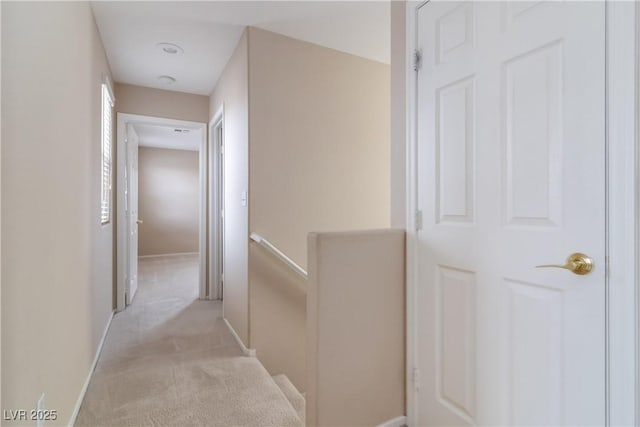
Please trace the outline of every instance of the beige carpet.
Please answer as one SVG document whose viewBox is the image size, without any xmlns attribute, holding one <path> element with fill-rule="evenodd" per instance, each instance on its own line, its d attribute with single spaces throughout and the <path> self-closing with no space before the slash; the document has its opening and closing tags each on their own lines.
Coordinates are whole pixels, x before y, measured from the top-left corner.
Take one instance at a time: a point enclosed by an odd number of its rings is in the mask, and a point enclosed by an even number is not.
<svg viewBox="0 0 640 427">
<path fill-rule="evenodd" d="M 285 395 L 257 359 L 244 357 L 221 317 L 221 302 L 197 301 L 197 259 L 193 256 L 157 258 L 141 261 L 139 269 L 139 289 L 132 305 L 115 316 L 101 356 L 76 422 L 77 426 L 300 426 L 304 423 Z"/>
</svg>

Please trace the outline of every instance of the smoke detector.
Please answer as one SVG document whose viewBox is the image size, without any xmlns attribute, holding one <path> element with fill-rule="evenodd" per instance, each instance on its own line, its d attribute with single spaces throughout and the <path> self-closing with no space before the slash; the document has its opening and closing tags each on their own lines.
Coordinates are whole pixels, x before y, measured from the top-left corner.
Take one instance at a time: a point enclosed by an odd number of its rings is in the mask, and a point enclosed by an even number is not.
<svg viewBox="0 0 640 427">
<path fill-rule="evenodd" d="M 160 49 L 163 52 L 167 54 L 173 55 L 180 54 L 184 53 L 184 52 L 183 48 L 176 44 L 164 42 L 163 42 L 156 44 L 156 48 Z"/>
</svg>

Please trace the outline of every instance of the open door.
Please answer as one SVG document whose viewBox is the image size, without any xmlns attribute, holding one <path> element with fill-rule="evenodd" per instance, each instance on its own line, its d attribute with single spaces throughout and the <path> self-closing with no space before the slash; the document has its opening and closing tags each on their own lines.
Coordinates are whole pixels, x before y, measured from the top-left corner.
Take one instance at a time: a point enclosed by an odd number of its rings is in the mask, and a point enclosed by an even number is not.
<svg viewBox="0 0 640 427">
<path fill-rule="evenodd" d="M 137 290 L 138 284 L 138 225 L 142 223 L 138 216 L 138 149 L 139 141 L 138 136 L 134 128 L 131 124 L 127 124 L 127 136 L 125 141 L 126 145 L 127 160 L 125 180 L 125 205 L 127 227 L 128 245 L 129 249 L 127 257 L 126 303 L 127 305 L 131 304 Z"/>
<path fill-rule="evenodd" d="M 606 425 L 606 410 L 605 171 L 605 2 L 427 2 L 418 9 L 418 48 L 423 60 L 417 63 L 417 217 L 423 216 L 417 235 L 417 348 L 420 380 L 416 425 Z"/>
</svg>

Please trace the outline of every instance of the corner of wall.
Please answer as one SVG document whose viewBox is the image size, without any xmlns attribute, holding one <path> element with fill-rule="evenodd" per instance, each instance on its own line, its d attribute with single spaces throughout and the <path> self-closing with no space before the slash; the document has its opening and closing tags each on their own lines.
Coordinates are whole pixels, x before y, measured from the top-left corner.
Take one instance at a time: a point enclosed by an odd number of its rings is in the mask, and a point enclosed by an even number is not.
<svg viewBox="0 0 640 427">
<path fill-rule="evenodd" d="M 406 105 L 406 67 L 407 62 L 406 49 L 406 1 L 392 1 L 390 7 L 391 47 L 391 123 L 390 148 L 391 152 L 390 165 L 391 169 L 390 178 L 391 200 L 390 207 L 391 227 L 406 228 L 406 130 L 407 126 Z"/>
<path fill-rule="evenodd" d="M 249 298 L 248 275 L 249 225 L 248 206 L 243 206 L 240 200 L 241 194 L 249 189 L 249 169 L 248 80 L 248 35 L 245 29 L 209 99 L 209 121 L 224 103 L 225 178 L 225 220 L 226 252 L 224 269 L 225 273 L 225 297 L 223 314 L 244 344 L 249 348 Z"/>
</svg>

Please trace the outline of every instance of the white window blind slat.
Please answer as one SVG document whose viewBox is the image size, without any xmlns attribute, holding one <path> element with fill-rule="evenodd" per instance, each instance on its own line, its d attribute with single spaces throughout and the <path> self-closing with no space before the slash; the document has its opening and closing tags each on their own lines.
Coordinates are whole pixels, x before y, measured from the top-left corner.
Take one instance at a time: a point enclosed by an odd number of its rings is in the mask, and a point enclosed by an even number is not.
<svg viewBox="0 0 640 427">
<path fill-rule="evenodd" d="M 102 129 L 101 142 L 102 146 L 101 195 L 101 223 L 104 224 L 110 222 L 111 210 L 111 181 L 112 167 L 111 156 L 113 132 L 112 131 L 113 100 L 107 84 L 102 84 Z"/>
</svg>

